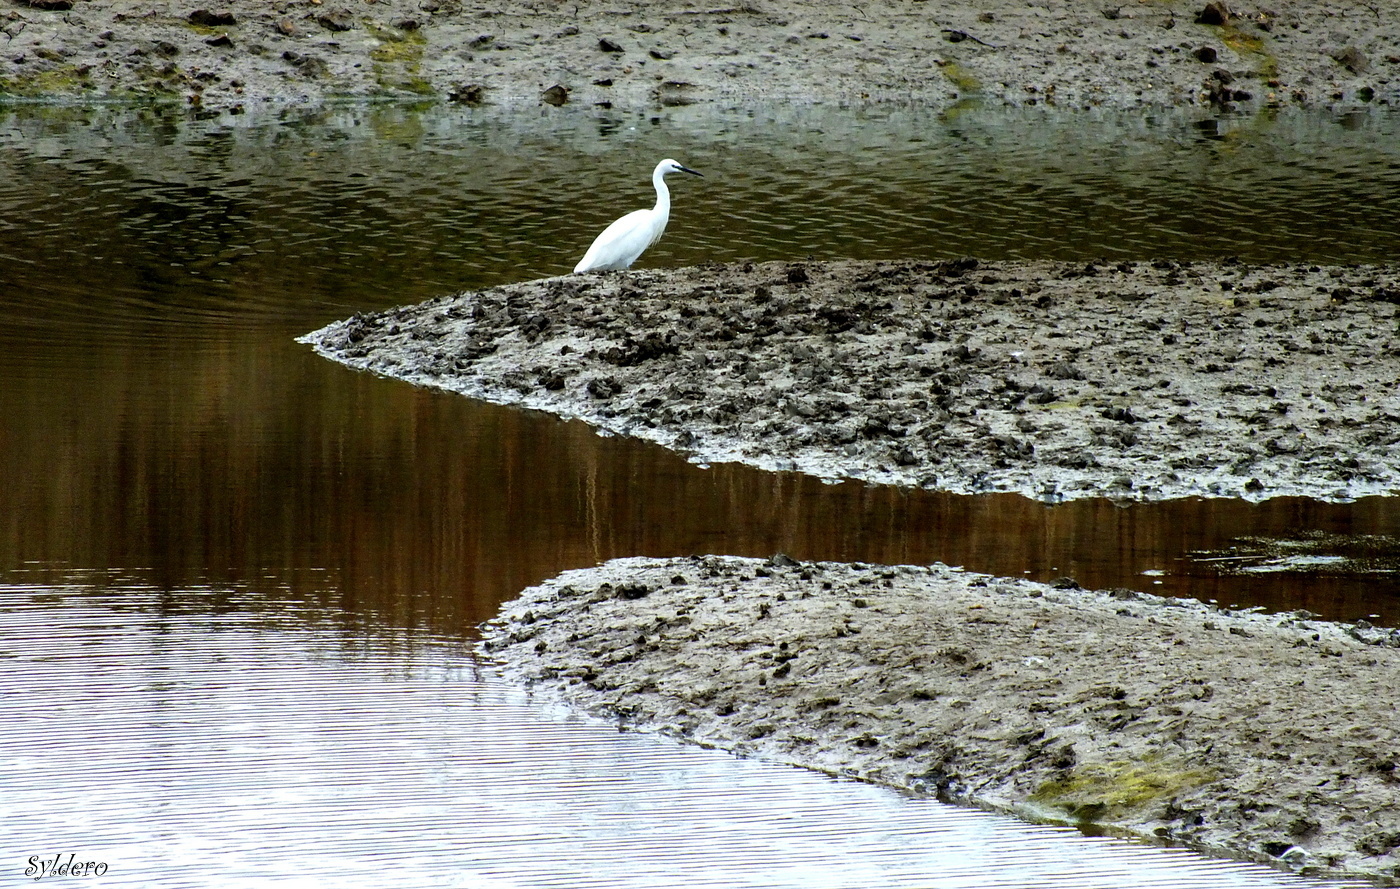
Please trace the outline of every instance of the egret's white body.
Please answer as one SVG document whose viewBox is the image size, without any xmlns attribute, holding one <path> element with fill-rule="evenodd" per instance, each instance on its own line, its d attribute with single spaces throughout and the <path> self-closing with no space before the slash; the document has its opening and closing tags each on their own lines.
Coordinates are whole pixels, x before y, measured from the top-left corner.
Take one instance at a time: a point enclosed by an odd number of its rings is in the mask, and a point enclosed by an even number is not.
<svg viewBox="0 0 1400 889">
<path fill-rule="evenodd" d="M 669 220 L 670 196 L 664 178 L 668 173 L 679 172 L 702 175 L 669 158 L 661 161 L 654 170 L 652 180 L 657 196 L 654 208 L 633 211 L 615 221 L 600 234 L 574 269 L 575 274 L 590 271 L 626 269 L 647 249 L 660 239 Z"/>
</svg>

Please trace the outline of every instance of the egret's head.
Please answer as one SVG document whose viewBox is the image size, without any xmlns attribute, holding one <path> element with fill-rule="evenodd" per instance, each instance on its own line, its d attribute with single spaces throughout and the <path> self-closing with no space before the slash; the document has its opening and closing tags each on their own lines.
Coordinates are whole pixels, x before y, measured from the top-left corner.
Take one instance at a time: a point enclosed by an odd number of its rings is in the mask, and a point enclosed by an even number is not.
<svg viewBox="0 0 1400 889">
<path fill-rule="evenodd" d="M 670 173 L 677 172 L 682 172 L 700 176 L 704 175 L 696 171 L 686 167 L 673 159 L 667 158 L 660 162 L 657 169 L 663 176 Z"/>
</svg>

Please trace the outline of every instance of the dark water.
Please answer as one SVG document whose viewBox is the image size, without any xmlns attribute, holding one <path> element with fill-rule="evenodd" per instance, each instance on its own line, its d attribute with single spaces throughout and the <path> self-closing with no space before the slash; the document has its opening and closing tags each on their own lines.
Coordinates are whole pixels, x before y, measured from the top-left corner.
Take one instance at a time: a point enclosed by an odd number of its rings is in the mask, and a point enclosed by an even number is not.
<svg viewBox="0 0 1400 889">
<path fill-rule="evenodd" d="M 971 498 L 916 494 L 721 467 L 704 472 L 646 444 L 598 437 L 579 425 L 425 392 L 341 370 L 291 341 L 294 336 L 351 312 L 568 270 L 604 221 L 649 199 L 646 177 L 655 155 L 676 154 L 709 174 L 676 186 L 672 229 L 643 263 L 816 257 L 1220 256 L 1329 262 L 1379 262 L 1400 253 L 1400 115 L 1192 121 L 965 113 L 953 120 L 914 110 L 869 114 L 784 109 L 726 114 L 678 108 L 670 117 L 609 118 L 555 110 L 500 119 L 465 111 L 348 107 L 277 118 L 230 117 L 193 123 L 105 108 L 15 110 L 0 118 L 0 417 L 1 565 L 151 570 L 164 586 L 277 577 L 297 589 L 328 572 L 340 604 L 356 612 L 462 634 L 527 583 L 611 556 L 703 552 L 962 564 L 972 569 L 1143 590 L 1400 623 L 1396 549 L 1400 511 L 1391 499 L 1351 503 L 1195 501 L 1121 509 L 1101 501 L 1046 507 L 1014 497 Z M 1311 533 L 1374 540 L 1373 558 L 1261 574 L 1225 572 L 1236 538 L 1291 538 Z"/>
<path fill-rule="evenodd" d="M 1392 499 L 1352 503 L 1195 501 L 1123 508 L 1100 501 L 1047 506 L 1012 496 L 972 498 L 895 491 L 722 466 L 703 471 L 649 444 L 597 436 L 586 427 L 352 373 L 316 357 L 292 338 L 349 313 L 568 270 L 607 220 L 651 201 L 646 176 L 658 157 L 675 156 L 707 177 L 674 185 L 672 227 L 643 265 L 801 257 L 1243 258 L 1256 261 L 1381 262 L 1400 254 L 1400 117 L 1300 115 L 1234 120 L 1022 116 L 973 109 L 949 118 L 905 109 L 868 113 L 785 108 L 728 113 L 695 107 L 621 119 L 553 108 L 519 115 L 384 106 L 198 120 L 106 107 L 0 109 L 0 619 L 0 665 L 34 679 L 9 704 L 22 708 L 57 699 L 77 745 L 49 764 L 62 780 L 31 788 L 27 764 L 0 771 L 0 792 L 24 786 L 35 806 L 84 784 L 68 766 L 102 750 L 103 719 L 69 714 L 198 708 L 206 675 L 166 652 L 227 651 L 213 683 L 301 684 L 330 693 L 349 674 L 402 675 L 362 717 L 418 706 L 418 732 L 435 732 L 442 698 L 419 698 L 422 671 L 454 684 L 470 662 L 461 648 L 503 599 L 556 572 L 623 555 L 711 552 L 886 562 L 944 561 L 983 571 L 1137 589 L 1400 625 L 1400 510 Z M 180 780 L 207 780 L 179 770 L 203 733 L 233 733 L 235 746 L 307 735 L 308 696 L 268 692 L 191 722 L 117 721 L 111 732 L 171 756 L 106 762 L 139 788 L 166 767 Z M 382 738 L 330 733 L 324 749 L 377 750 Z M 30 645 L 55 646 L 62 674 L 33 673 Z M 452 767 L 427 758 L 413 779 L 454 781 Z M 274 758 L 273 785 L 307 767 L 295 756 Z M 99 837 L 57 820 L 46 835 Z M 265 674 L 275 648 L 299 665 Z M 444 796 L 410 803 L 441 819 Z M 539 731 L 510 722 L 515 744 Z M 328 779 L 322 813 L 342 787 Z M 167 700 L 166 681 L 192 693 Z M 462 719 L 489 721 L 492 704 Z M 130 861 L 148 861 L 128 837 Z"/>
</svg>

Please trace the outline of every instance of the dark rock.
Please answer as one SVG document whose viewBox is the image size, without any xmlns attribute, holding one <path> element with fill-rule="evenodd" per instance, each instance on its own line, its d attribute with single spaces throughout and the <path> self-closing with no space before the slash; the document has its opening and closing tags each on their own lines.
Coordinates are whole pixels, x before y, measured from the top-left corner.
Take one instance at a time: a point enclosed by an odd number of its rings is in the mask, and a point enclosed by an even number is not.
<svg viewBox="0 0 1400 889">
<path fill-rule="evenodd" d="M 1362 51 L 1354 46 L 1349 46 L 1331 56 L 1339 64 L 1346 68 L 1354 74 L 1364 74 L 1369 72 L 1371 68 L 1369 61 Z"/>
<path fill-rule="evenodd" d="M 964 257 L 956 260 L 940 262 L 936 267 L 937 272 L 945 276 L 956 277 L 976 269 L 979 265 L 979 260 L 973 257 Z"/>
<path fill-rule="evenodd" d="M 586 386 L 586 391 L 595 398 L 602 399 L 608 399 L 620 392 L 622 387 L 616 379 L 609 377 L 591 379 Z"/>
<path fill-rule="evenodd" d="M 891 452 L 891 458 L 898 466 L 911 466 L 920 463 L 918 459 L 908 447 L 900 447 Z"/>
<path fill-rule="evenodd" d="M 568 90 L 561 85 L 555 84 L 544 91 L 541 95 L 541 100 L 545 103 L 557 107 L 566 104 L 568 100 Z"/>
<path fill-rule="evenodd" d="M 609 53 L 621 53 L 625 51 L 622 46 L 609 38 L 602 38 L 599 42 L 598 46 L 601 51 Z"/>
<path fill-rule="evenodd" d="M 229 11 L 222 11 L 216 12 L 205 9 L 198 9 L 188 15 L 187 20 L 193 25 L 209 27 L 228 27 L 236 24 L 235 16 Z"/>
<path fill-rule="evenodd" d="M 495 36 L 490 34 L 482 34 L 468 42 L 468 47 L 472 49 L 480 50 L 488 48 L 495 42 Z"/>
<path fill-rule="evenodd" d="M 1208 3 L 1196 17 L 1195 23 L 1210 25 L 1223 25 L 1231 19 L 1232 15 L 1225 3 L 1216 1 Z"/>
<path fill-rule="evenodd" d="M 472 106 L 480 105 L 484 98 L 485 88 L 479 84 L 468 84 L 459 86 L 449 92 L 448 97 L 450 102 Z"/>
<path fill-rule="evenodd" d="M 1218 58 L 1218 53 L 1214 48 L 1207 46 L 1203 46 L 1192 52 L 1195 58 L 1204 63 L 1215 63 Z"/>
<path fill-rule="evenodd" d="M 208 45 L 214 47 L 233 47 L 233 42 L 228 34 L 220 34 L 203 41 Z"/>
<path fill-rule="evenodd" d="M 808 283 L 810 279 L 806 270 L 803 266 L 793 265 L 788 268 L 786 274 L 786 281 L 790 284 L 803 284 Z"/>
<path fill-rule="evenodd" d="M 49 11 L 63 11 L 73 9 L 73 0 L 19 0 L 22 4 L 30 8 Z"/>
<path fill-rule="evenodd" d="M 291 64 L 306 76 L 314 78 L 324 76 L 328 71 L 328 67 L 324 61 L 318 57 L 299 53 L 289 50 L 283 53 L 283 59 Z"/>
<path fill-rule="evenodd" d="M 614 588 L 614 597 L 626 600 L 636 600 L 646 597 L 651 591 L 645 584 L 639 583 L 623 583 Z"/>
<path fill-rule="evenodd" d="M 667 50 L 651 49 L 648 54 L 652 58 L 658 60 L 669 60 L 673 58 L 675 52 Z"/>
<path fill-rule="evenodd" d="M 353 18 L 348 10 L 341 9 L 324 12 L 317 16 L 315 21 L 323 27 L 333 32 L 342 32 L 351 30 L 353 26 Z"/>
<path fill-rule="evenodd" d="M 599 356 L 602 360 L 619 367 L 632 367 L 656 358 L 679 353 L 679 346 L 669 337 L 656 332 L 650 332 L 639 340 L 628 337 L 619 345 L 604 350 Z"/>
<path fill-rule="evenodd" d="M 160 40 L 155 42 L 154 47 L 155 52 L 166 57 L 173 57 L 179 54 L 180 48 L 175 44 L 168 41 Z"/>
</svg>

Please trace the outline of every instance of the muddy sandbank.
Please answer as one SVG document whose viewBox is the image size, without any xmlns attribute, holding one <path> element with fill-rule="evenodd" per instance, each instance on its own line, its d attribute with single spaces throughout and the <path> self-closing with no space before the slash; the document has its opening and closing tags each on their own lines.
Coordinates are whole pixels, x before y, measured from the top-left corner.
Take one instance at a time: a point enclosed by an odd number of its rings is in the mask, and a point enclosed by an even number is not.
<svg viewBox="0 0 1400 889">
<path fill-rule="evenodd" d="M 1198 602 L 978 575 L 943 566 L 897 567 L 700 556 L 671 559 L 623 559 L 565 574 L 527 590 L 484 628 L 486 650 L 532 689 L 632 727 L 962 803 L 1265 861 L 1306 873 L 1400 883 L 1400 810 L 1395 806 L 1400 725 L 1392 694 L 1400 684 L 1400 631 L 1316 621 L 1306 611 L 1280 615 L 1224 611 Z"/>
<path fill-rule="evenodd" d="M 964 493 L 1015 492 L 1049 503 L 1086 496 L 1142 501 L 1203 495 L 1257 499 L 1289 495 L 1336 501 L 1400 491 L 1400 276 L 1395 268 L 1164 262 L 1146 263 L 977 262 L 765 263 L 559 277 L 466 293 L 337 322 L 305 337 L 321 353 L 346 365 L 480 398 L 582 419 L 604 431 L 656 441 L 700 463 L 738 461 L 764 468 Z"/>
<path fill-rule="evenodd" d="M 746 0 L 737 4 L 579 2 L 565 5 L 447 0 L 379 0 L 373 3 L 338 3 L 331 0 L 229 0 L 175 4 L 134 0 L 6 0 L 0 8 L 0 99 L 157 100 L 213 109 L 263 102 L 306 103 L 346 99 L 415 99 L 501 105 L 569 104 L 634 110 L 698 102 L 906 102 L 942 106 L 970 100 L 1065 107 L 1362 107 L 1400 103 L 1400 19 L 1367 2 L 1228 2 L 1029 3 L 1000 0 L 942 3 L 806 4 L 788 0 Z"/>
</svg>

